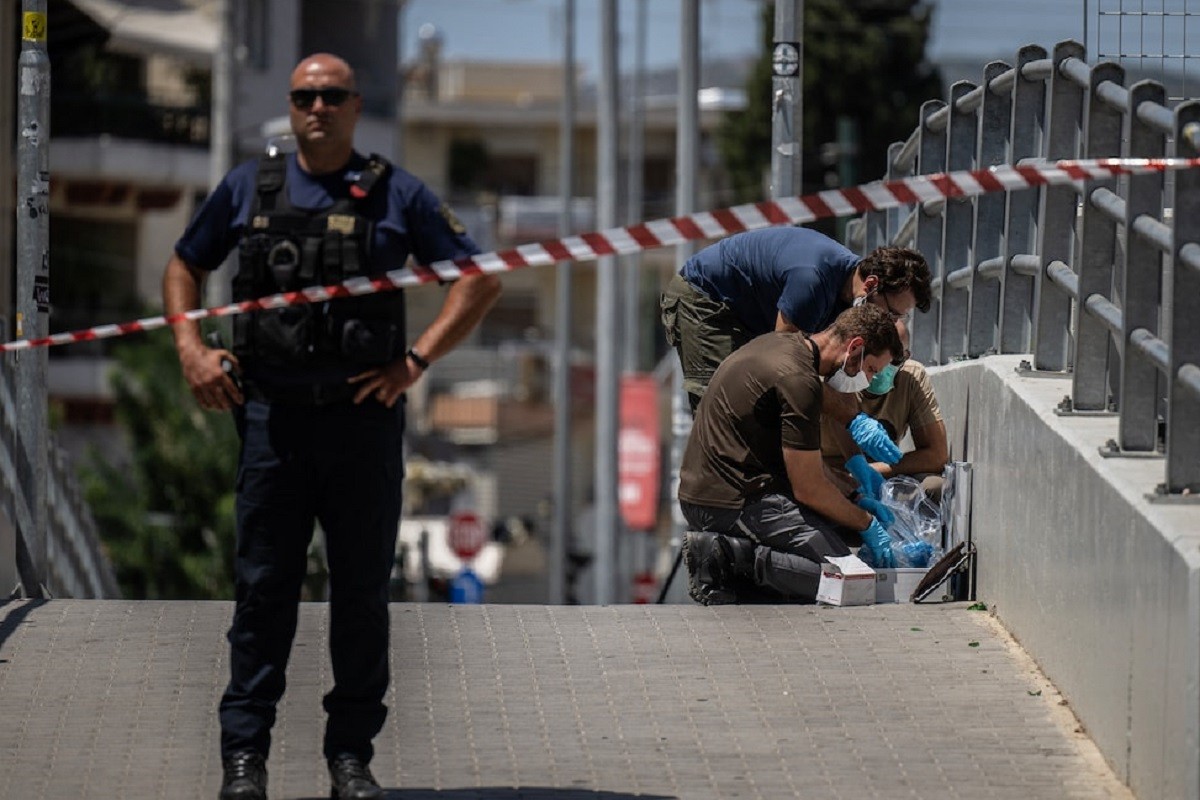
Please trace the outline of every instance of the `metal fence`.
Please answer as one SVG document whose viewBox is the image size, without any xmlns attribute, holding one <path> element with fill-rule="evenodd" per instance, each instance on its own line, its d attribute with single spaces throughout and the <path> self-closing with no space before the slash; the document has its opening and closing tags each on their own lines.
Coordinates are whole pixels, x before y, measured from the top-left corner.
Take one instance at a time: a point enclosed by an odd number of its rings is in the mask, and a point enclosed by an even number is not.
<svg viewBox="0 0 1200 800">
<path fill-rule="evenodd" d="M 1161 173 L 924 203 L 906 215 L 901 211 L 873 212 L 849 226 L 848 241 L 866 252 L 886 242 L 915 247 L 928 258 L 934 277 L 934 306 L 913 321 L 913 356 L 935 365 L 992 353 L 1031 353 L 1030 373 L 1071 373 L 1072 389 L 1058 409 L 1061 414 L 1119 414 L 1118 438 L 1097 445 L 1105 456 L 1164 456 L 1166 480 L 1152 492 L 1153 499 L 1196 499 L 1200 492 L 1200 169 L 1178 171 L 1169 183 Z M 981 83 L 957 82 L 946 100 L 927 101 L 913 134 L 889 148 L 889 179 L 947 171 L 1076 158 L 1192 158 L 1200 154 L 1200 100 L 1186 100 L 1169 109 L 1163 84 L 1146 79 L 1126 88 L 1123 66 L 1109 61 L 1088 67 L 1082 44 L 1064 40 L 1050 54 L 1035 44 L 1020 48 L 1014 65 L 996 61 L 986 66 Z"/>
<path fill-rule="evenodd" d="M 53 595 L 80 598 L 115 598 L 121 595 L 113 569 L 100 543 L 92 517 L 64 451 L 51 438 L 48 445 L 46 497 L 47 513 L 45 536 L 46 589 Z M 29 548 L 33 545 L 27 538 L 34 528 L 33 515 L 21 486 L 20 476 L 31 469 L 17 430 L 17 416 L 13 375 L 7 356 L 0 363 L 0 504 L 16 531 L 16 557 L 19 577 L 27 593 L 33 592 L 34 571 Z M 14 587 L 0 587 L 5 594 Z"/>
</svg>

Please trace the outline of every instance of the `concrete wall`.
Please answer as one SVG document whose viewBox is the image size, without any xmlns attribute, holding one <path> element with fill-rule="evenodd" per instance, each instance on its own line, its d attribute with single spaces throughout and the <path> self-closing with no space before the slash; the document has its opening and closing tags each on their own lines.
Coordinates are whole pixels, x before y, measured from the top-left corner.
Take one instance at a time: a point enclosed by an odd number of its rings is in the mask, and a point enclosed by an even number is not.
<svg viewBox="0 0 1200 800">
<path fill-rule="evenodd" d="M 974 462 L 972 532 L 978 551 L 977 598 L 987 603 L 1062 692 L 1105 757 L 1141 800 L 1200 797 L 1200 504 L 1153 504 L 1146 498 L 1164 478 L 1163 459 L 1102 458 L 1097 449 L 1118 434 L 1116 416 L 1058 416 L 1054 409 L 1070 389 L 1070 377 L 1024 376 L 1016 371 L 1024 356 L 997 356 L 930 369 L 947 422 L 955 458 Z"/>
</svg>

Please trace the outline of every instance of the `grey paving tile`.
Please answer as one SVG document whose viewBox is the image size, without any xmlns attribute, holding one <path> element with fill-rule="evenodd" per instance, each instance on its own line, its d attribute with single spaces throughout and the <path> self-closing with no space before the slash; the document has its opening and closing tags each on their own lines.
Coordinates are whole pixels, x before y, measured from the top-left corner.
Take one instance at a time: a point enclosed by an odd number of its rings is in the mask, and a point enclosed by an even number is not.
<svg viewBox="0 0 1200 800">
<path fill-rule="evenodd" d="M 1098 759 L 1090 742 L 1062 722 L 1049 693 L 1031 697 L 1036 678 L 1014 654 L 1012 642 L 981 615 L 960 605 L 863 608 L 638 606 L 617 607 L 402 605 L 392 606 L 393 674 L 388 724 L 378 741 L 374 770 L 397 800 L 551 800 L 624 800 L 628 798 L 886 798 L 954 796 L 1024 800 L 1131 797 Z M 229 603 L 60 601 L 0 605 L 0 798 L 213 798 L 219 784 L 215 706 L 226 678 L 225 631 L 232 613 Z M 272 798 L 324 797 L 329 789 L 320 753 L 323 718 L 319 700 L 331 680 L 326 650 L 327 614 L 323 604 L 304 605 L 269 764 Z"/>
</svg>

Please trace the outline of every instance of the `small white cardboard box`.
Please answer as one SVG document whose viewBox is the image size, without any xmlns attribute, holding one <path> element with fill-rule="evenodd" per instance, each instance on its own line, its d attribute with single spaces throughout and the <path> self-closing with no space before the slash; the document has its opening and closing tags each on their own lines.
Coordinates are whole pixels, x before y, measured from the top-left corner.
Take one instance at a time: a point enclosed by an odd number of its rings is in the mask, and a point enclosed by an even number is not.
<svg viewBox="0 0 1200 800">
<path fill-rule="evenodd" d="M 876 570 L 876 603 L 904 603 L 911 602 L 911 596 L 919 583 L 928 572 L 928 568 L 886 568 Z"/>
<path fill-rule="evenodd" d="M 875 603 L 877 578 L 873 569 L 855 555 L 839 557 L 826 557 L 826 562 L 822 564 L 822 571 L 816 598 L 817 602 L 840 606 L 867 605 Z"/>
</svg>

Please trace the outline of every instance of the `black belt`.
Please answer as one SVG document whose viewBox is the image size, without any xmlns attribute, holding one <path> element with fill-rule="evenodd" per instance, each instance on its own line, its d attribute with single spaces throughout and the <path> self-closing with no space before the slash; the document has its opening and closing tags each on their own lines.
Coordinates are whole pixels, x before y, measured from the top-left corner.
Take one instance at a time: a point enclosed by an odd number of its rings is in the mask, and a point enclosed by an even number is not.
<svg viewBox="0 0 1200 800">
<path fill-rule="evenodd" d="M 357 387 L 349 383 L 327 384 L 299 384 L 283 386 L 263 386 L 247 380 L 244 384 L 243 393 L 246 399 L 260 402 L 307 406 L 321 406 L 350 401 L 354 397 Z"/>
</svg>

